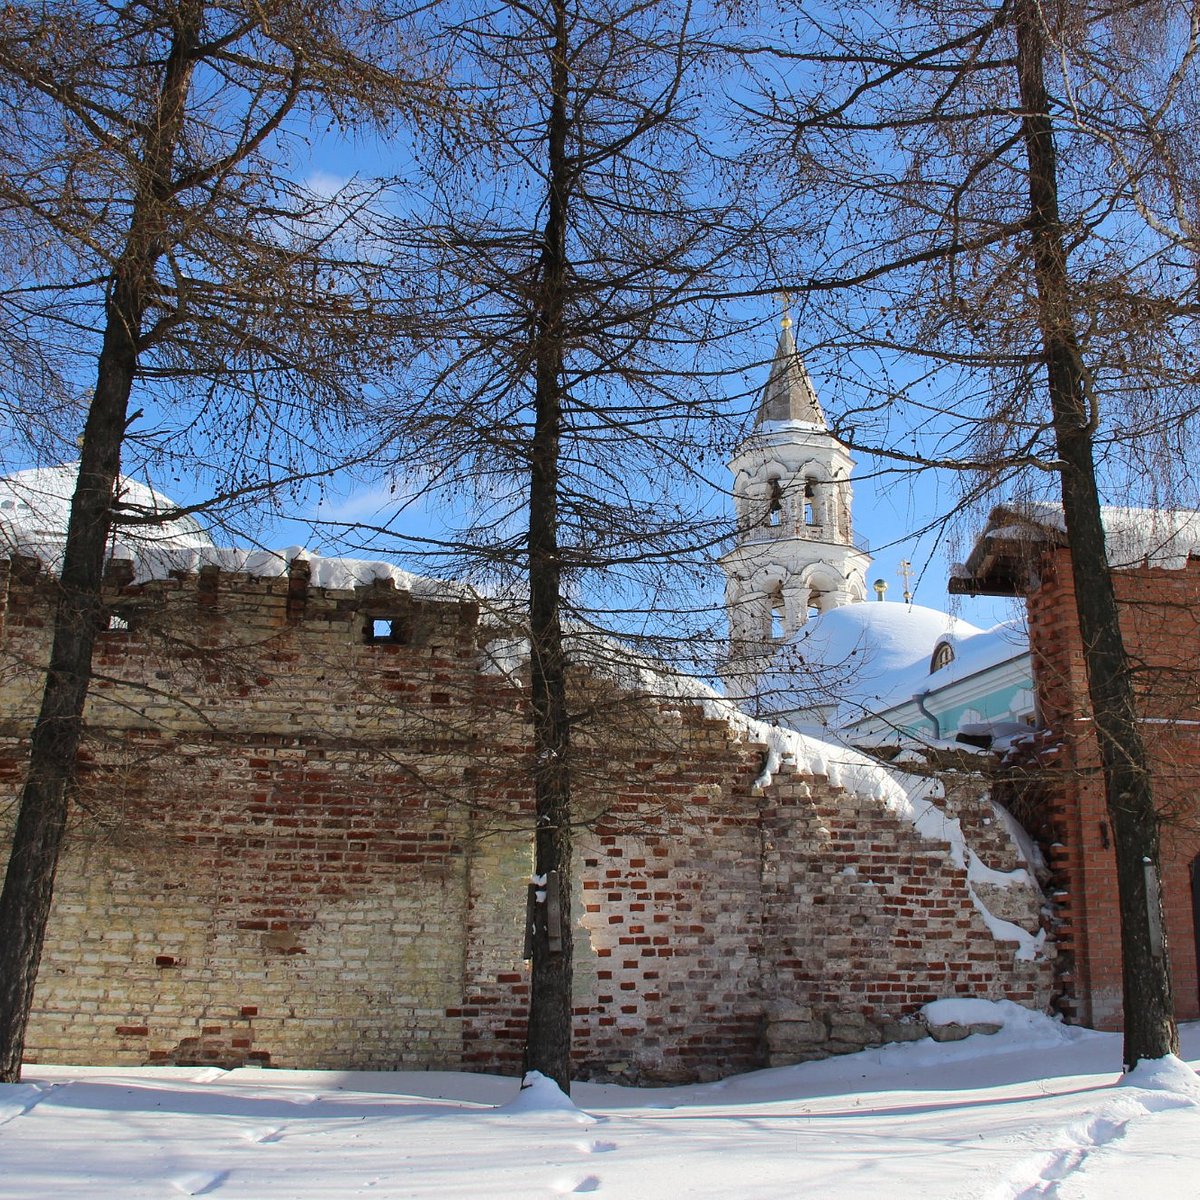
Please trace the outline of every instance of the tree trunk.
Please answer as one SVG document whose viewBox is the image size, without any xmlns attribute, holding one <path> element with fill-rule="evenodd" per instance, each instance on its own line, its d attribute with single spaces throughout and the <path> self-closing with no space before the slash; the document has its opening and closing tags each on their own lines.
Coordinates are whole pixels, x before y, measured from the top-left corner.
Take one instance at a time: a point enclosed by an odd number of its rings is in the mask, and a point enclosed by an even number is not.
<svg viewBox="0 0 1200 1200">
<path fill-rule="evenodd" d="M 524 1067 L 552 1078 L 569 1094 L 572 1029 L 572 944 L 571 911 L 572 845 L 568 710 L 560 612 L 561 566 L 558 538 L 559 464 L 563 377 L 563 318 L 566 275 L 566 222 L 570 186 L 567 153 L 567 43 L 565 2 L 556 0 L 554 41 L 550 62 L 551 93 L 548 120 L 548 208 L 536 295 L 535 376 L 535 420 L 530 459 L 529 555 L 531 696 L 533 725 L 536 837 L 535 870 L 544 899 L 533 907 L 531 990 Z"/>
<path fill-rule="evenodd" d="M 190 0 L 179 9 L 157 103 L 150 117 L 126 243 L 114 270 L 104 311 L 104 327 L 95 388 L 82 437 L 79 476 L 70 511 L 49 665 L 40 711 L 33 731 L 27 779 L 22 794 L 0 905 L 0 1082 L 19 1082 L 26 1032 L 48 919 L 83 727 L 83 714 L 91 677 L 93 646 L 101 617 L 103 569 L 130 396 L 137 367 L 141 328 L 151 293 L 170 193 L 172 161 L 182 128 L 203 13 L 201 0 Z"/>
<path fill-rule="evenodd" d="M 1127 1070 L 1143 1059 L 1159 1058 L 1179 1051 L 1161 903 L 1159 831 L 1148 762 L 1137 721 L 1132 680 L 1120 631 L 1118 605 L 1107 557 L 1095 468 L 1087 380 L 1073 317 L 1066 247 L 1058 208 L 1057 171 L 1050 107 L 1043 74 L 1046 40 L 1035 0 L 1017 0 L 1013 10 L 1030 195 L 1030 228 L 1033 241 L 1039 309 L 1057 448 L 1061 463 L 1063 506 L 1088 684 L 1114 840 L 1119 890 L 1123 968 L 1124 1059 Z"/>
</svg>

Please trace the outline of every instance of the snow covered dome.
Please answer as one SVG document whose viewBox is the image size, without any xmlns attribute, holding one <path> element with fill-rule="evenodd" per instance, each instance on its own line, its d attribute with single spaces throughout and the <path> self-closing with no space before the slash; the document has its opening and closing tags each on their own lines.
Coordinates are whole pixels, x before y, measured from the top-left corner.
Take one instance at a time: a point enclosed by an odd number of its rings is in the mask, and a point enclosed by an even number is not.
<svg viewBox="0 0 1200 1200">
<path fill-rule="evenodd" d="M 55 570 L 61 564 L 71 500 L 76 484 L 79 462 L 18 472 L 0 480 L 0 554 L 19 553 L 37 557 L 48 569 Z M 209 548 L 213 543 L 198 522 L 189 515 L 160 524 L 123 525 L 114 531 L 114 547 L 140 548 L 149 546 L 191 549 Z M 173 501 L 146 485 L 125 476 L 118 477 L 117 500 L 132 517 L 151 518 L 179 507 Z"/>
<path fill-rule="evenodd" d="M 769 670 L 761 677 L 756 705 L 759 715 L 776 717 L 790 724 L 817 723 L 835 728 L 851 723 L 866 713 L 889 707 L 907 687 L 904 698 L 911 694 L 912 671 L 921 664 L 928 673 L 931 653 L 940 640 L 960 641 L 985 631 L 940 610 L 894 602 L 865 602 L 839 606 L 812 618 L 778 646 Z"/>
</svg>

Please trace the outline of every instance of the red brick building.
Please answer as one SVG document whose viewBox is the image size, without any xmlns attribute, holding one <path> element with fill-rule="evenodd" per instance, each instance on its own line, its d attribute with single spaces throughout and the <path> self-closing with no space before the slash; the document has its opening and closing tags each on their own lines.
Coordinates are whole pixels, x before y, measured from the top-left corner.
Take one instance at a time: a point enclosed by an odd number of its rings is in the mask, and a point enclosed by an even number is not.
<svg viewBox="0 0 1200 1200">
<path fill-rule="evenodd" d="M 996 508 L 952 591 L 1026 597 L 1034 677 L 1041 719 L 1048 731 L 1025 783 L 1025 819 L 1040 837 L 1054 872 L 1063 1009 L 1074 1020 L 1104 1029 L 1121 1025 L 1121 955 L 1115 863 L 1096 740 L 1093 733 L 1070 562 L 1059 508 L 1045 504 Z M 1126 648 L 1134 671 L 1143 736 L 1152 762 L 1156 799 L 1161 816 L 1164 906 L 1177 1016 L 1200 1017 L 1197 965 L 1200 939 L 1200 514 L 1107 509 L 1105 523 Z"/>
</svg>

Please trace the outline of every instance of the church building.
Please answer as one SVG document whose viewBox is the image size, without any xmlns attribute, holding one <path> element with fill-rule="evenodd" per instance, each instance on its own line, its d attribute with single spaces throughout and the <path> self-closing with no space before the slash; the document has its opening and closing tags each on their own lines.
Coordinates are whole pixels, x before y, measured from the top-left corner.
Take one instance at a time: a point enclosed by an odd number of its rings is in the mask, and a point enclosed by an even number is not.
<svg viewBox="0 0 1200 1200">
<path fill-rule="evenodd" d="M 769 668 L 777 646 L 815 615 L 867 598 L 865 578 L 871 559 L 855 542 L 852 526 L 851 458 L 845 446 L 831 434 L 811 380 L 796 349 L 790 318 L 785 317 L 771 369 L 752 429 L 730 460 L 737 531 L 737 543 L 720 561 L 726 575 L 726 601 L 730 642 L 725 675 L 726 693 L 741 700 L 752 694 L 760 676 Z"/>
<path fill-rule="evenodd" d="M 1020 621 L 984 630 L 946 612 L 911 603 L 883 601 L 883 588 L 866 583 L 872 560 L 853 526 L 852 456 L 830 429 L 811 379 L 798 352 L 789 317 L 784 317 L 768 379 L 749 432 L 729 462 L 736 519 L 735 545 L 720 559 L 725 575 L 729 646 L 722 673 L 726 692 L 749 713 L 799 728 L 814 725 L 845 732 L 854 743 L 876 745 L 908 739 L 924 742 L 952 741 L 961 733 L 988 744 L 993 735 L 1010 736 L 1036 722 L 1027 639 Z"/>
</svg>

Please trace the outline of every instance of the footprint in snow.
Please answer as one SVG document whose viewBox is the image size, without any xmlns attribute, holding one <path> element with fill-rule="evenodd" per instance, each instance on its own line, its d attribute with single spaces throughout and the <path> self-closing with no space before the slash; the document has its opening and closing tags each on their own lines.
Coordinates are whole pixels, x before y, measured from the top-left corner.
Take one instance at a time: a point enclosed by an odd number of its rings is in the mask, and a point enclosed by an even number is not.
<svg viewBox="0 0 1200 1200">
<path fill-rule="evenodd" d="M 190 1082 L 197 1083 L 205 1083 L 214 1082 L 225 1077 L 229 1074 L 227 1069 L 215 1067 L 200 1069 L 196 1074 L 191 1077 Z"/>
<path fill-rule="evenodd" d="M 1019 1181 L 1013 1188 L 1014 1200 L 1050 1200 L 1058 1195 L 1058 1185 L 1080 1170 L 1091 1153 L 1124 1136 L 1130 1118 L 1095 1117 L 1086 1124 L 1065 1128 L 1061 1134 L 1063 1144 L 1045 1156 L 1036 1175 L 1023 1185 Z"/>
<path fill-rule="evenodd" d="M 186 1196 L 201 1196 L 211 1194 L 221 1187 L 228 1177 L 229 1171 L 199 1171 L 186 1173 L 175 1176 L 170 1181 L 175 1188 Z"/>
<path fill-rule="evenodd" d="M 581 1193 L 588 1193 L 598 1190 L 600 1186 L 600 1179 L 594 1175 L 586 1175 L 581 1178 L 573 1176 L 559 1179 L 551 1185 L 556 1192 L 563 1195 Z"/>
<path fill-rule="evenodd" d="M 274 1127 L 262 1130 L 247 1130 L 242 1133 L 247 1141 L 256 1144 L 266 1144 L 280 1142 L 283 1138 L 284 1134 L 282 1129 Z"/>
<path fill-rule="evenodd" d="M 58 1084 L 41 1085 L 37 1084 L 18 1084 L 8 1086 L 0 1103 L 0 1125 L 27 1114 L 35 1108 Z"/>
<path fill-rule="evenodd" d="M 601 1140 L 592 1140 L 577 1143 L 577 1148 L 583 1153 L 587 1154 L 611 1152 L 617 1150 L 617 1143 L 611 1141 Z"/>
</svg>

